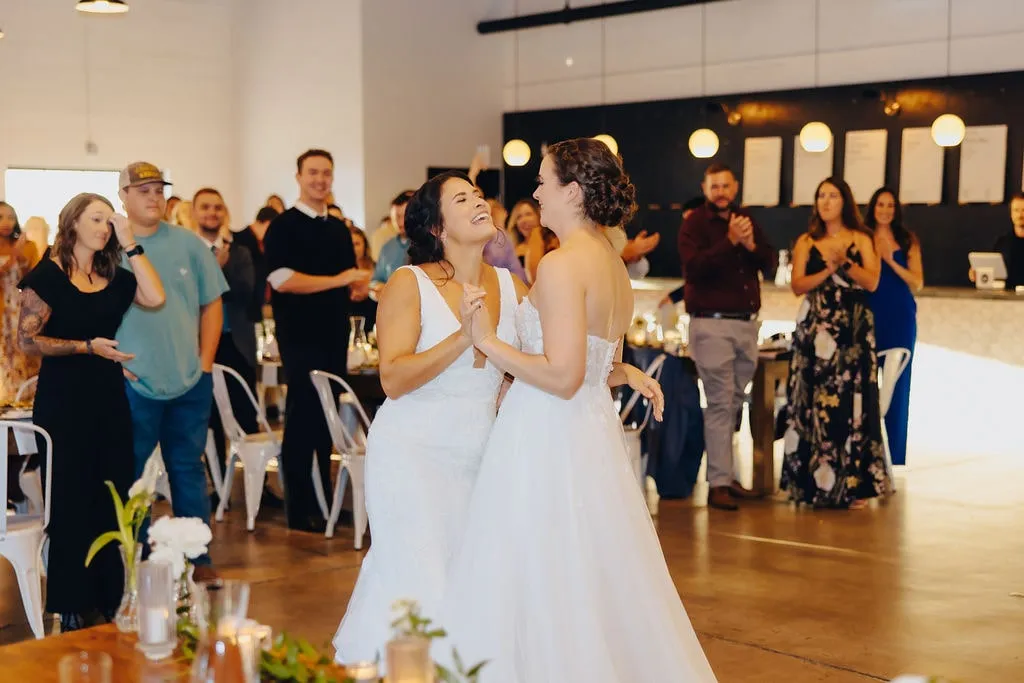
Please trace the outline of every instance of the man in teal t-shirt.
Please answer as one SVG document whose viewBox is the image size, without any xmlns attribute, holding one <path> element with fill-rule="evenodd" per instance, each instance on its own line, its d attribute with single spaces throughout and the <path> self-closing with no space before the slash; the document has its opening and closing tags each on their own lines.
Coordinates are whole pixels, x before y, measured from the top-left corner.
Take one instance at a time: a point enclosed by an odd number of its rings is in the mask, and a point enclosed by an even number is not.
<svg viewBox="0 0 1024 683">
<path fill-rule="evenodd" d="M 212 368 L 223 325 L 222 296 L 229 288 L 214 255 L 193 232 L 161 221 L 165 209 L 163 173 L 151 163 L 135 162 L 121 172 L 119 194 L 137 239 L 160 277 L 166 293 L 166 303 L 158 309 L 145 309 L 132 305 L 117 334 L 119 349 L 136 357 L 126 365 L 127 393 L 132 413 L 136 476 L 141 474 L 146 462 L 158 444 L 169 476 L 174 516 L 199 518 L 209 525 L 210 505 L 202 456 L 205 446 L 212 399 Z M 197 580 L 213 576 L 208 555 L 195 560 Z"/>
</svg>

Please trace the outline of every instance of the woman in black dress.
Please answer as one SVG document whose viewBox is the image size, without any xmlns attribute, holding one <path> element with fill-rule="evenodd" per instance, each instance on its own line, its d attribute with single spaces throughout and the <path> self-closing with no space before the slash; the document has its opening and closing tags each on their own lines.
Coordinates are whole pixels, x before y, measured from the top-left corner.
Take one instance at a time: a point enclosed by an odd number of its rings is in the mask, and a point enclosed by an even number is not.
<svg viewBox="0 0 1024 683">
<path fill-rule="evenodd" d="M 19 341 L 24 351 L 43 356 L 32 419 L 52 436 L 53 460 L 46 611 L 60 615 L 62 632 L 112 620 L 123 593 L 123 570 L 117 547 L 108 544 L 85 568 L 87 550 L 98 535 L 118 527 L 106 480 L 112 481 L 123 501 L 133 480 L 134 466 L 132 425 L 120 363 L 133 357 L 118 350 L 114 336 L 132 302 L 154 308 L 164 303 L 164 291 L 155 270 L 135 242 L 128 219 L 114 214 L 110 201 L 96 194 L 79 194 L 61 210 L 56 240 L 49 256 L 22 280 Z M 119 266 L 124 248 L 131 270 Z"/>
<path fill-rule="evenodd" d="M 857 508 L 865 506 L 867 499 L 884 493 L 886 478 L 877 378 L 874 320 L 868 297 L 877 287 L 881 270 L 870 231 L 864 227 L 849 186 L 842 179 L 828 178 L 819 185 L 809 230 L 796 241 L 793 258 L 792 289 L 796 295 L 806 295 L 797 320 L 788 386 L 788 420 L 781 488 L 789 491 L 791 499 L 818 507 Z"/>
</svg>

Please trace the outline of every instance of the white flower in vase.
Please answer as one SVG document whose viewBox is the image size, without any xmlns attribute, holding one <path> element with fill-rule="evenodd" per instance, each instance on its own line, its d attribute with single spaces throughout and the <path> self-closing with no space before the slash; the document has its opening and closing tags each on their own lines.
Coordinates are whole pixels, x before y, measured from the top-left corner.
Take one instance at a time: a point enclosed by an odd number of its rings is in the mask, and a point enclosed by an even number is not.
<svg viewBox="0 0 1024 683">
<path fill-rule="evenodd" d="M 158 546 L 149 554 L 149 561 L 166 563 L 171 566 L 172 576 L 176 577 L 180 577 L 184 574 L 186 566 L 185 556 L 181 552 L 177 552 L 169 546 Z"/>
<path fill-rule="evenodd" d="M 149 541 L 154 552 L 165 547 L 171 551 L 179 554 L 188 559 L 193 560 L 205 554 L 209 543 L 212 539 L 212 533 L 209 527 L 199 518 L 182 517 L 168 517 L 164 516 L 153 523 L 149 532 Z"/>
</svg>

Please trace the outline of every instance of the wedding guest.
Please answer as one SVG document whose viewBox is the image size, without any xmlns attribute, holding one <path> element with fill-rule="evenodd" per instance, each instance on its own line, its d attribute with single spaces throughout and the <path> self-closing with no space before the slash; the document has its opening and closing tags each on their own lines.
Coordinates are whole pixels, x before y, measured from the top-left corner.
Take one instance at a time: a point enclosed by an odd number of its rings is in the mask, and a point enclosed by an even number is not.
<svg viewBox="0 0 1024 683">
<path fill-rule="evenodd" d="M 708 506 L 725 510 L 737 510 L 737 500 L 757 497 L 754 493 L 740 485 L 734 470 L 733 438 L 745 399 L 745 387 L 754 378 L 758 356 L 758 317 L 762 302 L 759 275 L 767 276 L 775 268 L 775 253 L 757 224 L 747 211 L 734 205 L 740 184 L 731 168 L 721 164 L 712 164 L 705 172 L 703 184 L 705 203 L 686 218 L 678 234 L 678 249 L 685 276 L 684 297 L 690 320 L 690 350 L 705 390 L 708 406 L 704 414 L 707 456 Z"/>
<path fill-rule="evenodd" d="M 52 436 L 53 465 L 49 523 L 46 532 L 50 540 L 45 611 L 60 615 L 62 633 L 112 620 L 123 594 L 123 573 L 117 546 L 109 544 L 85 566 L 86 555 L 94 539 L 118 526 L 106 480 L 113 482 L 119 496 L 125 501 L 134 471 L 132 420 L 120 364 L 134 357 L 122 351 L 114 337 L 132 303 L 149 308 L 161 307 L 165 300 L 163 287 L 152 265 L 136 241 L 129 220 L 114 213 L 110 202 L 98 194 L 81 194 L 73 198 L 60 213 L 57 236 L 51 254 L 22 280 L 22 303 L 18 338 L 24 352 L 43 357 L 32 420 Z M 124 252 L 127 267 L 119 266 Z"/>
<path fill-rule="evenodd" d="M 998 238 L 991 250 L 1002 255 L 1007 271 L 1007 278 L 1005 282 L 1005 290 L 1012 291 L 1019 286 L 1024 286 L 1024 191 L 1012 194 L 1009 206 L 1012 225 L 1012 230 Z M 969 272 L 969 278 L 971 282 L 975 282 L 975 274 L 972 268 Z"/>
<path fill-rule="evenodd" d="M 822 181 L 815 192 L 816 201 L 808 231 L 797 240 L 793 256 L 792 291 L 806 297 L 797 321 L 788 384 L 787 426 L 780 489 L 789 491 L 790 500 L 820 508 L 860 509 L 866 506 L 868 499 L 883 494 L 887 478 L 882 441 L 873 314 L 867 297 L 878 287 L 880 268 L 870 232 L 865 229 L 848 183 L 835 177 Z"/>
<path fill-rule="evenodd" d="M 287 210 L 283 200 L 279 195 L 273 194 L 266 199 L 265 205 L 276 210 L 279 214 Z"/>
<path fill-rule="evenodd" d="M 514 243 L 506 228 L 507 212 L 498 199 L 488 199 L 493 222 L 496 228 L 495 235 L 487 244 L 484 249 L 484 262 L 492 266 L 507 269 L 522 281 L 526 281 L 525 269 L 516 255 Z"/>
<path fill-rule="evenodd" d="M 325 490 L 329 492 L 332 443 L 318 398 L 309 376 L 313 369 L 345 376 L 352 297 L 363 299 L 368 291 L 369 272 L 357 269 L 351 235 L 344 223 L 328 214 L 326 198 L 333 182 L 334 158 L 326 151 L 312 148 L 298 157 L 296 178 L 300 189 L 299 201 L 272 222 L 265 239 L 277 340 L 285 373 L 289 379 L 284 436 L 281 457 L 285 488 L 285 504 L 289 529 L 322 532 L 327 525 L 316 502 L 311 475 L 314 453 Z"/>
<path fill-rule="evenodd" d="M 10 403 L 14 401 L 19 389 L 24 382 L 38 374 L 40 365 L 38 357 L 24 354 L 17 343 L 17 336 L 20 302 L 18 284 L 38 261 L 36 247 L 23 233 L 13 206 L 0 200 L 0 292 L 3 302 L 3 309 L 0 313 L 0 403 Z"/>
<path fill-rule="evenodd" d="M 216 258 L 229 287 L 222 297 L 223 307 L 223 326 L 215 357 L 215 363 L 236 370 L 253 393 L 256 389 L 256 353 L 255 320 L 251 315 L 253 293 L 255 286 L 255 270 L 250 250 L 226 238 L 227 209 L 222 195 L 215 188 L 202 188 L 195 193 L 192 201 L 199 237 Z M 227 386 L 232 410 L 239 425 L 246 433 L 255 433 L 258 429 L 255 411 L 244 388 L 230 377 Z M 211 406 L 210 426 L 214 434 L 214 441 L 221 472 L 226 472 L 226 436 L 219 410 L 215 402 Z"/>
<path fill-rule="evenodd" d="M 876 350 L 880 351 L 896 348 L 907 348 L 911 353 L 910 360 L 895 386 L 887 413 L 884 418 L 891 460 L 894 465 L 904 465 L 906 461 L 911 376 L 916 340 L 916 302 L 914 295 L 922 289 L 924 283 L 921 248 L 919 238 L 904 225 L 902 208 L 893 189 L 883 187 L 875 192 L 868 204 L 865 219 L 865 226 L 874 232 L 874 246 L 881 259 L 881 272 L 878 287 L 869 297 L 875 320 Z"/>
<path fill-rule="evenodd" d="M 376 260 L 376 266 L 371 281 L 371 287 L 376 290 L 381 289 L 395 271 L 408 262 L 409 240 L 405 232 L 405 217 L 406 207 L 413 194 L 413 190 L 405 190 L 397 195 L 391 202 L 390 215 L 391 221 L 396 231 L 396 235 L 382 247 Z"/>
<path fill-rule="evenodd" d="M 214 254 L 194 233 L 163 221 L 165 179 L 159 168 L 147 162 L 133 162 L 120 173 L 120 195 L 137 242 L 144 247 L 168 292 L 165 305 L 155 310 L 131 307 L 116 335 L 122 351 L 136 355 L 126 363 L 127 393 L 132 416 L 136 474 L 140 474 L 156 446 L 160 446 L 169 479 L 175 516 L 196 517 L 209 524 L 210 502 L 202 456 L 205 448 L 212 400 L 212 369 L 223 325 L 222 295 L 229 289 Z M 208 554 L 194 560 L 196 580 L 216 578 Z"/>
</svg>

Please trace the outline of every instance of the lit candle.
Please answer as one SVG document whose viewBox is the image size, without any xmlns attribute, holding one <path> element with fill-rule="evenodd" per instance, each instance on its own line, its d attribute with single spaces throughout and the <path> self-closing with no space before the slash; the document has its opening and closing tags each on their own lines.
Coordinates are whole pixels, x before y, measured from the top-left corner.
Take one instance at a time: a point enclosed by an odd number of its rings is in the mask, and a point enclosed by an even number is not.
<svg viewBox="0 0 1024 683">
<path fill-rule="evenodd" d="M 371 661 L 356 662 L 346 665 L 345 670 L 346 675 L 356 683 L 376 683 L 379 679 L 378 668 L 376 663 Z"/>
<path fill-rule="evenodd" d="M 147 644 L 167 643 L 170 639 L 169 611 L 165 608 L 155 607 L 147 607 L 141 610 L 140 619 L 139 637 L 141 642 Z"/>
</svg>

